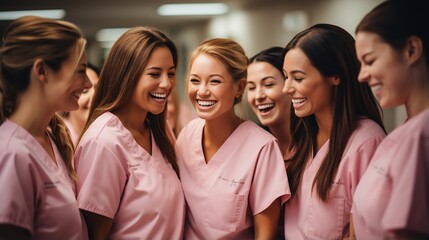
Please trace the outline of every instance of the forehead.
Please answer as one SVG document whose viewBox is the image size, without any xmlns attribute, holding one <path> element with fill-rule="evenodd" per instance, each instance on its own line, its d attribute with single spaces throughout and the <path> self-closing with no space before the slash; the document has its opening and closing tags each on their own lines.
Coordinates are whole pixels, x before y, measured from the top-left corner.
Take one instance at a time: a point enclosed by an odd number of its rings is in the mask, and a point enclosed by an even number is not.
<svg viewBox="0 0 429 240">
<path fill-rule="evenodd" d="M 259 78 L 263 77 L 268 76 L 268 75 L 273 76 L 277 74 L 281 74 L 281 72 L 279 72 L 279 70 L 269 63 L 265 62 L 252 62 L 248 67 L 248 80 L 257 80 L 254 78 Z"/>
<path fill-rule="evenodd" d="M 205 53 L 201 53 L 196 56 L 193 62 L 191 67 L 191 71 L 210 71 L 218 73 L 227 73 L 226 68 L 223 63 L 214 57 L 210 55 Z"/>
<path fill-rule="evenodd" d="M 283 65 L 283 69 L 288 72 L 300 69 L 301 70 L 313 67 L 309 59 L 305 53 L 299 48 L 295 48 L 288 51 L 285 56 Z"/>
<path fill-rule="evenodd" d="M 371 51 L 373 48 L 381 46 L 384 42 L 381 37 L 377 34 L 369 32 L 358 32 L 356 36 L 356 41 L 355 43 L 357 52 L 367 51 Z"/>
</svg>

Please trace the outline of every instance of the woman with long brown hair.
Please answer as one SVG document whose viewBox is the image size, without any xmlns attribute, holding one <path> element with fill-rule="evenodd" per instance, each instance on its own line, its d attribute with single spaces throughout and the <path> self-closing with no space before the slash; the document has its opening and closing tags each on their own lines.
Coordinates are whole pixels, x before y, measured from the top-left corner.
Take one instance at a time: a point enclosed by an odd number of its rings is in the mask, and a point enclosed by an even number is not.
<svg viewBox="0 0 429 240">
<path fill-rule="evenodd" d="M 103 66 L 97 88 L 92 103 L 88 121 L 77 147 L 75 157 L 79 180 L 77 184 L 79 207 L 83 212 L 88 228 L 89 238 L 96 239 L 181 239 L 183 231 L 185 204 L 179 179 L 174 148 L 174 133 L 166 126 L 165 111 L 168 97 L 176 83 L 177 50 L 173 42 L 158 30 L 148 27 L 135 27 L 123 34 L 114 44 Z"/>
<path fill-rule="evenodd" d="M 349 236 L 349 221 L 353 194 L 358 182 L 365 171 L 378 145 L 385 136 L 380 110 L 370 88 L 366 85 L 357 82 L 359 66 L 354 46 L 355 41 L 349 33 L 338 26 L 327 24 L 317 24 L 296 35 L 285 47 L 283 67 L 285 78 L 285 85 L 283 92 L 289 95 L 292 101 L 291 128 L 292 139 L 291 144 L 291 156 L 287 161 L 287 172 L 291 186 L 292 196 L 285 209 L 285 235 L 287 239 L 342 239 Z"/>
</svg>

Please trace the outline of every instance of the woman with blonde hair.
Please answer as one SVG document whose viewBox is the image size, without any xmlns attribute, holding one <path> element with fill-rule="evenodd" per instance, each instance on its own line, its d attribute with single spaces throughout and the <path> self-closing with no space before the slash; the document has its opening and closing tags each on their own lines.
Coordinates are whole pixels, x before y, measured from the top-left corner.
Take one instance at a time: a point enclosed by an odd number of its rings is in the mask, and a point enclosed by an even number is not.
<svg viewBox="0 0 429 240">
<path fill-rule="evenodd" d="M 173 42 L 158 30 L 148 27 L 135 27 L 124 33 L 114 44 L 103 66 L 92 103 L 88 120 L 76 150 L 75 158 L 79 180 L 77 184 L 78 195 L 77 199 L 86 221 L 90 239 L 182 239 L 185 209 L 185 203 L 179 179 L 174 148 L 174 135 L 171 129 L 167 128 L 165 112 L 168 97 L 176 83 L 177 50 Z"/>
<path fill-rule="evenodd" d="M 76 201 L 74 182 L 76 174 L 73 164 L 73 145 L 64 124 L 56 112 L 61 111 L 71 111 L 78 108 L 78 100 L 84 89 L 92 86 L 86 74 L 87 61 L 84 49 L 86 41 L 78 28 L 71 23 L 38 17 L 28 16 L 13 20 L 3 35 L 3 44 L 0 50 L 1 79 L 0 84 L 0 123 L 0 186 L 2 193 L 0 204 L 0 235 L 2 239 L 87 239 L 86 233 Z"/>
<path fill-rule="evenodd" d="M 231 39 L 217 38 L 204 41 L 193 52 L 190 57 L 187 79 L 188 96 L 194 107 L 199 118 L 192 120 L 180 133 L 176 145 L 183 189 L 187 205 L 187 215 L 185 227 L 185 239 L 272 239 L 276 237 L 281 205 L 290 197 L 289 188 L 282 154 L 274 137 L 251 121 L 244 121 L 237 116 L 233 107 L 241 101 L 246 84 L 248 60 L 242 47 Z"/>
</svg>

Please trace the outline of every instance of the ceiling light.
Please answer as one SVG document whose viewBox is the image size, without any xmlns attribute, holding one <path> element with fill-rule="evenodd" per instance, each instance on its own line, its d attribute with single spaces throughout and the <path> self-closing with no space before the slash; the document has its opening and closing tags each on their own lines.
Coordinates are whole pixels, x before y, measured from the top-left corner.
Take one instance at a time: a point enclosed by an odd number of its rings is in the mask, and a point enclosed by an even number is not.
<svg viewBox="0 0 429 240">
<path fill-rule="evenodd" d="M 64 18 L 65 14 L 65 10 L 61 9 L 54 9 L 50 10 L 34 10 L 14 11 L 1 11 L 0 14 L 0 20 L 12 20 L 16 19 L 20 17 L 29 15 L 55 19 L 60 19 Z"/>
<path fill-rule="evenodd" d="M 164 16 L 173 16 L 182 15 L 180 16 L 189 15 L 218 15 L 226 13 L 228 10 L 228 5 L 221 3 L 208 3 L 206 4 L 167 4 L 163 5 L 158 8 L 158 14 Z"/>
<path fill-rule="evenodd" d="M 102 42 L 113 42 L 117 40 L 120 36 L 128 30 L 130 29 L 128 28 L 105 28 L 107 29 L 102 29 L 97 32 L 96 37 L 97 41 Z"/>
</svg>

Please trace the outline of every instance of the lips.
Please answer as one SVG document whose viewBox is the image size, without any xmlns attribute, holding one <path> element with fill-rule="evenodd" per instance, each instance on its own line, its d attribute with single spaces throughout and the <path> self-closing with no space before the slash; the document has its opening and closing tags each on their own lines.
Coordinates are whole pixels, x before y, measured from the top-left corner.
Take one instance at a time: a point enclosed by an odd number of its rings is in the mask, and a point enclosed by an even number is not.
<svg viewBox="0 0 429 240">
<path fill-rule="evenodd" d="M 215 103 L 216 105 L 216 101 L 208 100 L 197 100 L 198 105 L 202 107 L 209 107 L 214 105 Z"/>
<path fill-rule="evenodd" d="M 307 99 L 308 98 L 293 98 L 291 99 L 293 107 L 296 109 L 302 106 L 306 103 Z"/>
<path fill-rule="evenodd" d="M 162 99 L 162 100 L 166 99 L 167 93 L 149 93 L 150 96 L 157 99 Z"/>
<path fill-rule="evenodd" d="M 266 103 L 268 104 L 263 104 L 257 105 L 258 110 L 261 112 L 267 112 L 271 110 L 274 106 L 274 103 Z"/>
</svg>

